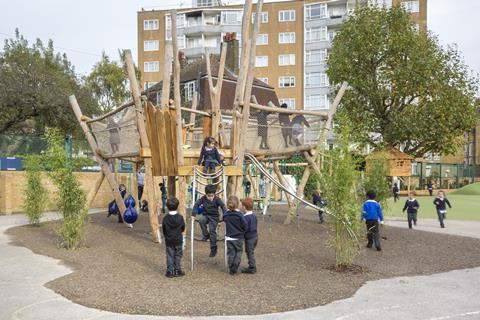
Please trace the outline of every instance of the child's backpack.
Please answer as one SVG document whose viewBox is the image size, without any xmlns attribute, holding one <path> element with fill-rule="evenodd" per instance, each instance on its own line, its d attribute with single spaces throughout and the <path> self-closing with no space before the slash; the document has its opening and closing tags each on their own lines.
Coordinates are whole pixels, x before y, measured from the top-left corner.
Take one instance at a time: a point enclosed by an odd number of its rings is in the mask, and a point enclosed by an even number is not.
<svg viewBox="0 0 480 320">
<path fill-rule="evenodd" d="M 114 200 L 108 204 L 108 214 L 107 218 L 108 217 L 112 215 L 115 215 L 119 214 L 119 209 L 117 205 L 115 200 Z"/>
<path fill-rule="evenodd" d="M 136 206 L 136 202 L 132 195 L 128 195 L 128 196 L 124 201 L 125 205 L 127 208 L 130 207 L 134 207 Z"/>
</svg>

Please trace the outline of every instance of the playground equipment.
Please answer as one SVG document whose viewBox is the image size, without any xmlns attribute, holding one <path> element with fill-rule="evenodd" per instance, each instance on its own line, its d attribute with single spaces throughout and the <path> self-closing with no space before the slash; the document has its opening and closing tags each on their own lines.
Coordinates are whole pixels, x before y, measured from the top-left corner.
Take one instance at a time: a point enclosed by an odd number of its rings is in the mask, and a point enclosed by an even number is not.
<svg viewBox="0 0 480 320">
<path fill-rule="evenodd" d="M 106 177 L 121 213 L 125 213 L 127 208 L 118 190 L 118 183 L 108 164 L 118 159 L 133 162 L 136 173 L 143 164 L 145 171 L 145 192 L 149 206 L 149 217 L 154 241 L 161 242 L 158 221 L 155 177 L 168 177 L 169 196 L 176 196 L 180 203 L 179 212 L 185 217 L 185 208 L 187 188 L 187 179 L 193 179 L 193 200 L 197 192 L 202 193 L 203 185 L 201 181 L 212 177 L 204 176 L 196 165 L 200 152 L 200 141 L 212 135 L 219 143 L 219 151 L 224 157 L 225 165 L 221 167 L 219 179 L 224 200 L 229 195 L 242 196 L 242 186 L 244 178 L 243 165 L 245 159 L 257 167 L 266 179 L 286 193 L 290 206 L 300 202 L 318 210 L 318 207 L 301 198 L 311 170 L 321 173 L 315 161 L 316 148 L 325 139 L 325 129 L 330 128 L 332 116 L 346 88 L 344 83 L 328 113 L 316 111 L 292 110 L 276 106 L 274 102 L 261 106 L 252 92 L 254 84 L 254 69 L 256 42 L 263 0 L 257 2 L 255 20 L 252 26 L 252 0 L 247 0 L 244 6 L 242 29 L 242 53 L 239 73 L 236 77 L 236 84 L 233 105 L 227 110 L 219 108 L 223 97 L 222 84 L 224 79 L 226 44 L 222 44 L 217 77 L 213 79 L 211 69 L 210 53 L 205 52 L 208 75 L 208 83 L 211 106 L 205 110 L 196 110 L 197 94 L 193 95 L 191 107 L 182 106 L 180 91 L 180 68 L 176 29 L 176 10 L 171 10 L 172 40 L 166 42 L 160 103 L 154 105 L 140 92 L 130 51 L 126 51 L 125 58 L 132 100 L 102 116 L 91 118 L 83 115 L 75 97 L 70 95 L 70 103 L 97 161 L 102 168 L 94 188 L 88 195 L 87 200 L 89 207 L 102 183 Z M 278 164 L 279 160 L 287 159 L 300 152 L 308 162 L 296 193 L 289 190 Z M 277 179 L 262 165 L 261 161 L 271 163 Z M 170 70 L 173 70 L 173 96 L 172 94 Z M 192 236 L 195 223 L 191 222 L 191 232 Z M 267 198 L 272 189 L 267 187 Z"/>
</svg>

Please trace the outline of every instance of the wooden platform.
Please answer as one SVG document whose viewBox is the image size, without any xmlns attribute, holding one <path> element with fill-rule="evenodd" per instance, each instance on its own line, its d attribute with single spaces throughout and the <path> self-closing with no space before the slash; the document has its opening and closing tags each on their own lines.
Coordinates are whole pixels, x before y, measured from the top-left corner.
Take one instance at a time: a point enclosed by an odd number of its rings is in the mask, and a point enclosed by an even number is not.
<svg viewBox="0 0 480 320">
<path fill-rule="evenodd" d="M 224 166 L 224 172 L 226 176 L 243 176 L 243 168 L 240 166 Z M 178 176 L 193 176 L 194 170 L 194 166 L 192 165 L 190 166 L 183 166 L 178 168 Z M 203 171 L 203 167 L 199 167 L 202 168 Z"/>
</svg>

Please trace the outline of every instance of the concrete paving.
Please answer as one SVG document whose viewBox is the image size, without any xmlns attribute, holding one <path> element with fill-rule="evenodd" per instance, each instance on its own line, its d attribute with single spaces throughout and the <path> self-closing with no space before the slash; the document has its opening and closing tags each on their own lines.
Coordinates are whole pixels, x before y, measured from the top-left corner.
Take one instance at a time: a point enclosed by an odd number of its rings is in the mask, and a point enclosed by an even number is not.
<svg viewBox="0 0 480 320">
<path fill-rule="evenodd" d="M 442 320 L 460 319 L 465 320 L 480 319 L 480 267 L 427 276 L 405 277 L 368 282 L 351 298 L 331 303 L 327 305 L 304 310 L 257 316 L 199 317 L 195 319 L 252 319 L 271 320 L 296 319 L 300 320 L 321 319 L 344 320 L 383 319 Z M 12 226 L 24 224 L 26 220 L 23 215 L 0 216 L 0 300 L 2 304 L 0 311 L 0 320 L 41 320 L 60 319 L 64 320 L 91 319 L 112 320 L 149 319 L 192 319 L 185 317 L 165 317 L 117 314 L 89 308 L 73 303 L 43 286 L 47 282 L 70 273 L 70 269 L 60 264 L 58 260 L 34 254 L 28 249 L 10 245 L 5 231 Z M 47 219 L 55 219 L 55 214 L 49 214 Z M 318 289 L 322 290 L 321 282 Z"/>
<path fill-rule="evenodd" d="M 443 234 L 459 235 L 465 237 L 480 238 L 480 221 L 471 221 L 449 220 L 447 216 L 447 218 L 444 222 L 445 228 L 441 228 L 438 220 L 434 219 L 421 219 L 417 221 L 417 226 L 413 226 L 413 228 L 418 230 Z M 404 228 L 408 228 L 408 223 L 406 218 L 390 217 L 385 218 L 387 225 Z"/>
</svg>

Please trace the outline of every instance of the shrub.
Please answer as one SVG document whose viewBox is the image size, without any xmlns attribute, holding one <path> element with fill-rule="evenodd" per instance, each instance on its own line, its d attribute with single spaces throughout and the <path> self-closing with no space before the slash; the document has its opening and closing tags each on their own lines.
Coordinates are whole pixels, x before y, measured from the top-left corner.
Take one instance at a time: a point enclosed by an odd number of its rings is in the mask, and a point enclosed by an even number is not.
<svg viewBox="0 0 480 320">
<path fill-rule="evenodd" d="M 31 225 L 38 226 L 40 222 L 40 219 L 46 207 L 48 193 L 41 180 L 42 165 L 42 158 L 38 155 L 29 155 L 24 158 L 23 164 L 24 164 L 26 170 L 27 184 L 25 190 L 24 209 Z"/>
</svg>

